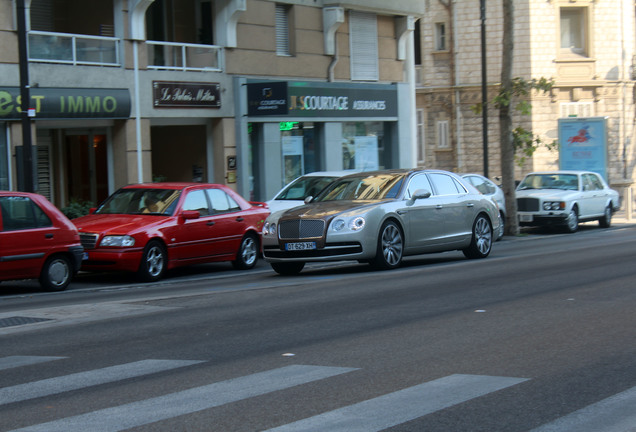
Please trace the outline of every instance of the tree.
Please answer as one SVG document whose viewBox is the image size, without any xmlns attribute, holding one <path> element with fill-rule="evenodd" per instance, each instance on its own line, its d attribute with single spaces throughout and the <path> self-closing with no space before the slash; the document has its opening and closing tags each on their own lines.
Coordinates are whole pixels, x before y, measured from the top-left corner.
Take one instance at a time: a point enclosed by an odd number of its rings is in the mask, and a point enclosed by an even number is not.
<svg viewBox="0 0 636 432">
<path fill-rule="evenodd" d="M 545 78 L 527 80 L 518 77 L 512 78 L 513 51 L 514 45 L 513 33 L 514 17 L 513 0 L 503 0 L 503 31 L 501 83 L 498 94 L 493 101 L 493 105 L 499 110 L 499 135 L 502 177 L 502 188 L 504 192 L 506 203 L 506 235 L 516 235 L 520 232 L 517 217 L 517 205 L 515 195 L 515 161 L 522 165 L 526 158 L 532 156 L 534 152 L 539 146 L 544 145 L 551 149 L 556 147 L 557 143 L 545 143 L 531 132 L 520 126 L 513 129 L 511 107 L 523 115 L 530 115 L 531 105 L 527 100 L 533 91 L 549 91 L 553 85 L 553 81 Z"/>
</svg>

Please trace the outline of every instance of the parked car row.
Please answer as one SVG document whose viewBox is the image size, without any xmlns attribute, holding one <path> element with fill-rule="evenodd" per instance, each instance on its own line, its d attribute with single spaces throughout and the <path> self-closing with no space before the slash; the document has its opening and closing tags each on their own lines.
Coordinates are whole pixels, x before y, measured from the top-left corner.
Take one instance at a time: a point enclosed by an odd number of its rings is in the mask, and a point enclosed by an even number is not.
<svg viewBox="0 0 636 432">
<path fill-rule="evenodd" d="M 121 188 L 87 215 L 70 221 L 54 206 L 39 194 L 0 191 L 0 280 L 37 278 L 46 291 L 64 290 L 78 271 L 124 271 L 135 273 L 141 281 L 158 281 L 170 269 L 191 264 L 228 261 L 237 269 L 253 268 L 261 254 L 277 273 L 285 275 L 299 273 L 307 262 L 351 260 L 367 263 L 378 269 L 398 268 L 405 256 L 460 249 L 467 258 L 486 258 L 490 253 L 494 242 L 503 236 L 505 202 L 501 189 L 490 180 L 477 174 L 456 174 L 440 170 L 396 169 L 368 172 L 322 172 L 300 177 L 284 188 L 268 203 L 248 202 L 230 188 L 216 184 L 186 183 L 154 183 L 131 185 Z M 528 174 L 517 188 L 518 217 L 521 225 L 563 225 L 568 232 L 575 232 L 580 221 L 598 220 L 601 227 L 610 227 L 612 215 L 620 206 L 618 193 L 609 187 L 597 173 L 578 171 L 555 171 Z"/>
</svg>

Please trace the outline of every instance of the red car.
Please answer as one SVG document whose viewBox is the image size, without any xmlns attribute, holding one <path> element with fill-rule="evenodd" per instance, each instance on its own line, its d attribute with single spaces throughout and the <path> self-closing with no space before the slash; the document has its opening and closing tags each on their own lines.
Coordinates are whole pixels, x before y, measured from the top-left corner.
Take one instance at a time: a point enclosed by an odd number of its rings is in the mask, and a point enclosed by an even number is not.
<svg viewBox="0 0 636 432">
<path fill-rule="evenodd" d="M 83 250 L 77 230 L 68 218 L 43 196 L 32 193 L 0 191 L 0 280 L 9 280 L 38 278 L 41 285 L 46 291 L 63 291 L 80 268 Z"/>
<path fill-rule="evenodd" d="M 136 272 L 140 279 L 146 281 L 155 281 L 161 279 L 167 269 L 193 264 L 221 261 L 231 261 L 235 268 L 248 269 L 255 265 L 260 251 L 262 225 L 269 212 L 265 203 L 250 203 L 226 186 L 215 184 L 189 183 L 150 183 L 125 186 L 112 195 L 91 214 L 72 220 L 79 230 L 84 252 L 83 270 L 95 271 L 112 270 Z"/>
</svg>

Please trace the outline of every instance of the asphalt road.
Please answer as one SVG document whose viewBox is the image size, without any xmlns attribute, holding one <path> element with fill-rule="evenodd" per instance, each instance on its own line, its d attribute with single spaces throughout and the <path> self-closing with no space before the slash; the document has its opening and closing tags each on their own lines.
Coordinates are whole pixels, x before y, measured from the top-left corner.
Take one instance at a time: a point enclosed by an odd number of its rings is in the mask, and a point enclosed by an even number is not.
<svg viewBox="0 0 636 432">
<path fill-rule="evenodd" d="M 528 431 L 532 430 L 581 431 L 636 431 L 636 247 L 636 226 L 619 224 L 606 231 L 591 224 L 575 234 L 536 233 L 496 243 L 490 258 L 468 261 L 458 252 L 408 258 L 401 269 L 377 273 L 364 265 L 346 263 L 312 266 L 295 277 L 279 277 L 264 264 L 249 272 L 236 272 L 228 265 L 201 266 L 173 273 L 159 285 L 134 284 L 126 275 L 81 275 L 67 292 L 46 294 L 27 282 L 0 285 L 0 431 L 267 431 Z"/>
</svg>

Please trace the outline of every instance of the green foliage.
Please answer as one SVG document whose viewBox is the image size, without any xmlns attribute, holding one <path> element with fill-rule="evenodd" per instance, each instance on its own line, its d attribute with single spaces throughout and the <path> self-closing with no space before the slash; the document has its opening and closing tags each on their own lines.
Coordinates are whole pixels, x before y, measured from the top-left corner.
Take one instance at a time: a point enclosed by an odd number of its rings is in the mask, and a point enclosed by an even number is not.
<svg viewBox="0 0 636 432">
<path fill-rule="evenodd" d="M 82 201 L 75 198 L 72 198 L 68 205 L 65 207 L 61 208 L 62 213 L 68 218 L 71 219 L 77 218 L 88 214 L 90 209 L 95 206 L 92 202 L 88 201 Z"/>
<path fill-rule="evenodd" d="M 493 99 L 492 103 L 497 109 L 508 108 L 512 108 L 522 115 L 528 115 L 531 113 L 532 105 L 527 99 L 532 91 L 549 92 L 554 85 L 554 81 L 543 77 L 538 79 L 526 80 L 520 77 L 511 79 L 510 88 L 506 88 L 502 85 L 497 96 Z M 518 165 L 522 166 L 528 158 L 532 157 L 535 151 L 540 147 L 546 147 L 549 151 L 554 151 L 558 149 L 559 145 L 557 141 L 545 142 L 528 130 L 520 126 L 512 129 L 512 144 L 515 151 L 515 158 Z M 476 114 L 480 114 L 483 108 L 480 103 L 471 107 L 472 111 Z"/>
</svg>

